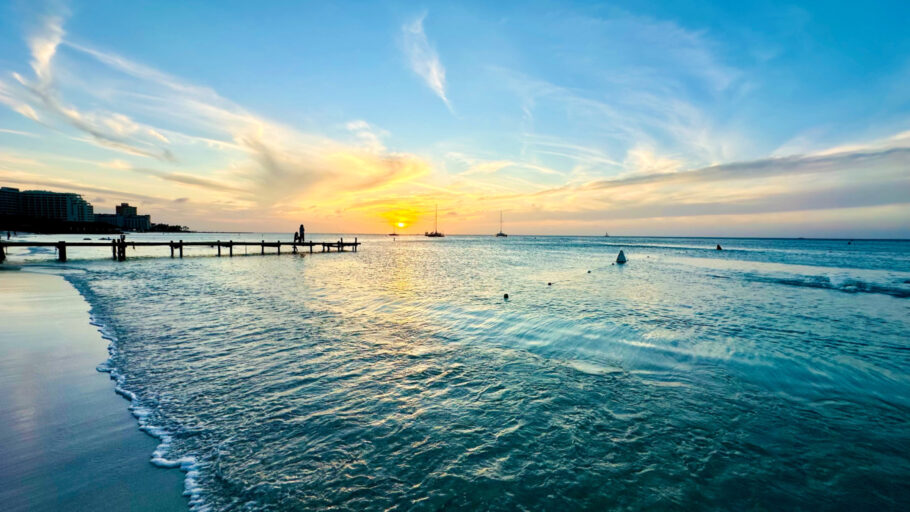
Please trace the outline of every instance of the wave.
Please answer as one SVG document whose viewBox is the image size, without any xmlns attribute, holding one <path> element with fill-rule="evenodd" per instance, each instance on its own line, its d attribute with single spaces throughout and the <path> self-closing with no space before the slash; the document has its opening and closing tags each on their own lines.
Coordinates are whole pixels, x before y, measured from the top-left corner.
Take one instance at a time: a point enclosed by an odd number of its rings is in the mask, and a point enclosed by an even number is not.
<svg viewBox="0 0 910 512">
<path fill-rule="evenodd" d="M 910 288 L 870 282 L 854 279 L 848 279 L 838 282 L 832 282 L 830 278 L 823 276 L 785 277 L 776 277 L 748 275 L 744 279 L 748 281 L 799 287 L 822 289 L 854 294 L 858 293 L 881 294 L 901 298 L 910 298 Z"/>
<path fill-rule="evenodd" d="M 130 401 L 129 411 L 137 420 L 139 430 L 160 441 L 150 459 L 150 463 L 161 468 L 176 468 L 185 473 L 183 495 L 188 498 L 189 510 L 197 512 L 207 512 L 211 509 L 206 503 L 199 483 L 200 473 L 199 465 L 195 457 L 190 456 L 173 459 L 167 457 L 173 441 L 173 434 L 163 427 L 152 424 L 150 418 L 153 412 L 151 408 L 143 404 L 137 394 L 124 386 L 125 378 L 114 364 L 118 353 L 117 338 L 105 324 L 100 320 L 90 296 L 90 291 L 67 277 L 68 282 L 77 290 L 90 305 L 90 325 L 97 327 L 101 337 L 109 342 L 107 349 L 109 356 L 107 360 L 95 367 L 98 372 L 108 373 L 115 384 L 115 393 Z"/>
</svg>

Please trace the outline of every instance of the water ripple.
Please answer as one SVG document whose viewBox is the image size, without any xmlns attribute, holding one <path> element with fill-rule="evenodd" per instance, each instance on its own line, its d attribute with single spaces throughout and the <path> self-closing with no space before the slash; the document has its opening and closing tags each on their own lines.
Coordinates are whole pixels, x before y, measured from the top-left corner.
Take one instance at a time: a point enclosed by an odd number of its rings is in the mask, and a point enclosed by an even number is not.
<svg viewBox="0 0 910 512">
<path fill-rule="evenodd" d="M 555 238 L 376 239 L 355 254 L 273 257 L 142 259 L 121 264 L 84 261 L 85 273 L 67 276 L 91 302 L 95 316 L 118 341 L 110 363 L 148 417 L 142 420 L 168 433 L 167 460 L 194 460 L 199 510 L 441 510 L 845 508 L 895 509 L 910 499 L 910 343 L 910 304 L 905 295 L 910 244 L 864 242 L 875 264 L 862 270 L 850 264 L 854 248 L 838 241 L 728 241 L 721 252 L 700 240 L 638 239 L 630 242 Z M 609 264 L 621 245 L 631 260 L 624 268 Z"/>
</svg>

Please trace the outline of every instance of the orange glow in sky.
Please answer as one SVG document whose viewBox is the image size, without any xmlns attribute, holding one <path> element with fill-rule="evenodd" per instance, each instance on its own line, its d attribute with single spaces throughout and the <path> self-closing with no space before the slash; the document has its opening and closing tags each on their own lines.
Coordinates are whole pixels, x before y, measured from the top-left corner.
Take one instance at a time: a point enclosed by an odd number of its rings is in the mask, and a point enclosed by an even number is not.
<svg viewBox="0 0 910 512">
<path fill-rule="evenodd" d="M 457 39 L 447 8 L 386 10 L 377 18 L 350 9 L 339 15 L 281 17 L 314 24 L 298 38 L 283 39 L 285 19 L 269 18 L 270 24 L 250 24 L 239 44 L 251 49 L 240 56 L 221 43 L 222 30 L 202 26 L 179 41 L 203 41 L 211 50 L 200 73 L 192 57 L 157 29 L 161 19 L 143 12 L 130 18 L 132 30 L 97 35 L 89 9 L 66 9 L 57 2 L 0 2 L 0 186 L 83 194 L 97 213 L 113 213 L 115 206 L 127 201 L 157 222 L 184 225 L 198 231 L 291 231 L 301 223 L 312 233 L 387 233 L 391 230 L 495 235 L 501 228 L 509 234 L 719 236 L 910 237 L 910 120 L 904 96 L 873 94 L 863 81 L 808 79 L 797 70 L 825 61 L 825 76 L 855 76 L 855 62 L 862 62 L 881 91 L 903 90 L 907 67 L 900 58 L 862 59 L 890 48 L 888 36 L 864 39 L 838 24 L 855 48 L 832 61 L 825 42 L 788 53 L 786 31 L 764 44 L 786 58 L 756 58 L 750 30 L 714 30 L 698 20 L 659 19 L 652 14 L 566 5 L 556 21 L 529 16 L 507 26 L 476 24 L 477 37 Z M 327 56 L 299 66 L 277 60 L 302 54 L 315 47 Z M 460 8 L 478 19 L 509 19 L 480 5 Z M 204 19 L 211 7 L 202 3 L 187 8 L 186 19 Z M 341 46 L 326 36 L 351 27 L 351 19 L 368 32 L 340 33 Z M 814 115 L 790 116 L 791 104 L 799 104 Z M 825 99 L 832 97 L 856 108 L 838 109 Z M 551 48 L 568 48 L 574 58 L 564 59 Z M 882 20 L 901 17 L 890 9 L 881 9 Z M 495 52 L 488 41 L 503 41 Z M 150 38 L 130 37 L 137 30 Z"/>
</svg>

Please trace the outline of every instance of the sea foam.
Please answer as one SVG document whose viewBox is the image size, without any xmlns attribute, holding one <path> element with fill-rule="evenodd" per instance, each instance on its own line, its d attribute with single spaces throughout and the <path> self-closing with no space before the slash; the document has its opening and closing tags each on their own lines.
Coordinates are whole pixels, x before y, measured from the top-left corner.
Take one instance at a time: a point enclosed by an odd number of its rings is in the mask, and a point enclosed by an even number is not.
<svg viewBox="0 0 910 512">
<path fill-rule="evenodd" d="M 188 498 L 189 509 L 196 512 L 208 512 L 210 508 L 205 501 L 200 483 L 200 467 L 195 457 L 187 456 L 174 459 L 168 458 L 173 439 L 172 434 L 165 428 L 153 424 L 149 421 L 153 414 L 153 410 L 143 404 L 137 394 L 125 387 L 125 377 L 116 369 L 115 362 L 118 352 L 116 335 L 97 317 L 93 306 L 90 312 L 90 325 L 97 327 L 102 339 L 108 341 L 108 359 L 95 367 L 98 372 L 108 373 L 115 384 L 114 392 L 130 401 L 129 410 L 138 422 L 139 430 L 160 441 L 150 459 L 150 463 L 160 468 L 179 469 L 184 473 L 184 495 Z M 87 291 L 71 282 L 84 297 Z"/>
</svg>

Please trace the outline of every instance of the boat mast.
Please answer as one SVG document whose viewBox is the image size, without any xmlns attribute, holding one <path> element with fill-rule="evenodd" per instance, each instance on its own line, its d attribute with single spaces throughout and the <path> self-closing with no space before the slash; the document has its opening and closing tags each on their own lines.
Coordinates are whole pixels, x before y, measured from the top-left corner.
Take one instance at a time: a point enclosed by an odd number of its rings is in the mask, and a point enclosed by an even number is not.
<svg viewBox="0 0 910 512">
<path fill-rule="evenodd" d="M 500 212 L 500 233 L 504 232 L 503 231 L 502 226 L 502 209 Z"/>
<path fill-rule="evenodd" d="M 437 233 L 438 233 L 438 204 L 436 204 L 435 218 L 434 225 L 434 232 Z"/>
</svg>

